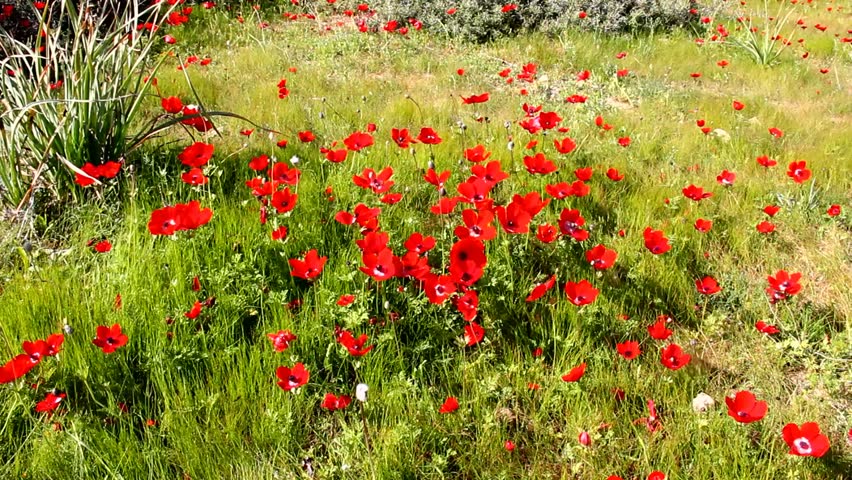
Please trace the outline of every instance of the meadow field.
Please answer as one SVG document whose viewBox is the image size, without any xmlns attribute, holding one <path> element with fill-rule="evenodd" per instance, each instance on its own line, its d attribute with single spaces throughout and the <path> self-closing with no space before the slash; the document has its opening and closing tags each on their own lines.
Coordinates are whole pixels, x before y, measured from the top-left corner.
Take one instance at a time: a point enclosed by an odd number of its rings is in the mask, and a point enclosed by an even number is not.
<svg viewBox="0 0 852 480">
<path fill-rule="evenodd" d="M 160 121 L 169 124 L 123 158 L 82 158 L 64 174 L 72 186 L 39 205 L 38 187 L 3 217 L 0 246 L 0 477 L 28 479 L 756 479 L 852 479 L 852 3 L 846 0 L 739 2 L 701 11 L 689 26 L 614 34 L 573 26 L 554 32 L 525 32 L 477 44 L 415 22 L 388 23 L 379 7 L 339 2 L 163 6 L 178 14 L 155 30 L 139 123 Z M 524 2 L 516 8 L 497 13 L 523 16 Z"/>
</svg>

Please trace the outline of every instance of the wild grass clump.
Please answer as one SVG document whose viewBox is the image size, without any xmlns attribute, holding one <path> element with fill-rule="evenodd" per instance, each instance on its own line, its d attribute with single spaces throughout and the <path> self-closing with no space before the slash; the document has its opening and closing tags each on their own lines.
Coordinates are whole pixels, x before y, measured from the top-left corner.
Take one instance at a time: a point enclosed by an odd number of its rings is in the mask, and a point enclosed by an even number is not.
<svg viewBox="0 0 852 480">
<path fill-rule="evenodd" d="M 57 198 L 76 191 L 73 181 L 77 175 L 99 182 L 81 169 L 86 162 L 97 166 L 112 161 L 120 162 L 124 158 L 127 145 L 133 141 L 142 103 L 163 57 L 152 59 L 152 52 L 160 36 L 154 28 L 168 11 L 160 6 L 141 7 L 139 2 L 130 2 L 110 14 L 94 14 L 89 1 L 56 0 L 35 13 L 41 33 L 30 42 L 7 31 L 0 31 L 0 46 L 4 57 L 0 63 L 3 74 L 0 80 L 0 92 L 3 98 L 0 116 L 4 129 L 1 136 L 0 192 L 4 206 L 18 209 L 31 197 L 33 189 L 48 188 Z"/>
</svg>

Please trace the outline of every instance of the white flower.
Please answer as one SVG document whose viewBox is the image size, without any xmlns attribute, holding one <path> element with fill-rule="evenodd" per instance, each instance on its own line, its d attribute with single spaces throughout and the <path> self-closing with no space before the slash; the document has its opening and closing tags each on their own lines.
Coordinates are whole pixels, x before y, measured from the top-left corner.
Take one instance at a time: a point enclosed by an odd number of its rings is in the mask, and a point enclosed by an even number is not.
<svg viewBox="0 0 852 480">
<path fill-rule="evenodd" d="M 356 386 L 356 399 L 361 402 L 367 402 L 367 393 L 369 389 L 368 385 L 364 384 L 365 383 L 361 383 Z"/>
</svg>

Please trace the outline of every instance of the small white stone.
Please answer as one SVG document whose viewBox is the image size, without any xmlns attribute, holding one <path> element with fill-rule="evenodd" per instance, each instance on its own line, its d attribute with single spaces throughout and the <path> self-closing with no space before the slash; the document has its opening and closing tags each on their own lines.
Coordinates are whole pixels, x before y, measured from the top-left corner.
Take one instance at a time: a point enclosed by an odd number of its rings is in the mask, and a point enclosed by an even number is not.
<svg viewBox="0 0 852 480">
<path fill-rule="evenodd" d="M 722 129 L 718 128 L 714 130 L 713 129 L 712 134 L 721 140 L 725 142 L 729 142 L 731 139 L 731 137 L 729 133 Z"/>
<path fill-rule="evenodd" d="M 361 383 L 356 386 L 356 399 L 361 402 L 367 402 L 367 393 L 369 389 L 368 385 L 364 384 L 365 383 Z"/>
<path fill-rule="evenodd" d="M 704 392 L 700 392 L 692 401 L 692 408 L 695 413 L 703 413 L 713 408 L 715 404 L 715 400 Z"/>
</svg>

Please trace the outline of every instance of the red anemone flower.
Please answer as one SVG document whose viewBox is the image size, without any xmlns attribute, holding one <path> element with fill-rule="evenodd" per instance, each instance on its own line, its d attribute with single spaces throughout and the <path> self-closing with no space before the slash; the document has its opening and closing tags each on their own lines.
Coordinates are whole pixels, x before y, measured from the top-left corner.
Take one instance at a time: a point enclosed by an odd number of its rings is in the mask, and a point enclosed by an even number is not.
<svg viewBox="0 0 852 480">
<path fill-rule="evenodd" d="M 197 200 L 193 200 L 185 204 L 179 204 L 175 205 L 178 217 L 178 230 L 194 230 L 206 224 L 211 220 L 213 213 L 211 209 L 207 208 L 201 208 L 200 204 Z"/>
<path fill-rule="evenodd" d="M 35 412 L 53 412 L 60 404 L 66 397 L 66 393 L 60 393 L 48 392 L 45 398 L 36 404 Z"/>
<path fill-rule="evenodd" d="M 728 414 L 736 421 L 740 423 L 751 423 L 761 420 L 767 412 L 767 402 L 757 400 L 754 394 L 748 391 L 739 391 L 732 397 L 726 397 L 725 401 L 728 408 Z"/>
<path fill-rule="evenodd" d="M 760 333 L 764 333 L 770 335 L 780 333 L 780 330 L 776 327 L 765 322 L 761 320 L 755 323 L 755 327 Z"/>
<path fill-rule="evenodd" d="M 297 336 L 293 334 L 290 330 L 279 330 L 278 332 L 266 334 L 270 340 L 276 352 L 282 352 L 289 348 L 291 342 L 297 339 Z"/>
<path fill-rule="evenodd" d="M 579 381 L 584 375 L 587 366 L 585 362 L 573 368 L 566 374 L 561 376 L 562 380 L 570 383 Z"/>
<path fill-rule="evenodd" d="M 558 229 L 554 226 L 550 224 L 543 224 L 538 227 L 536 234 L 536 237 L 542 242 L 546 244 L 551 243 L 555 241 L 559 238 L 559 233 Z"/>
<path fill-rule="evenodd" d="M 561 182 L 556 184 L 549 184 L 545 186 L 546 193 L 556 199 L 564 199 L 572 195 L 573 195 L 573 190 L 570 185 L 566 182 Z"/>
<path fill-rule="evenodd" d="M 374 138 L 369 134 L 358 131 L 351 134 L 350 136 L 343 140 L 344 145 L 351 151 L 359 151 L 374 144 Z"/>
<path fill-rule="evenodd" d="M 99 168 L 91 163 L 87 162 L 80 168 L 87 176 L 77 173 L 75 175 L 75 183 L 83 187 L 89 186 L 95 183 L 96 179 L 97 179 L 101 176 L 100 173 Z"/>
<path fill-rule="evenodd" d="M 702 233 L 708 232 L 712 227 L 712 221 L 700 218 L 695 221 L 694 228 Z"/>
<path fill-rule="evenodd" d="M 281 241 L 286 239 L 288 234 L 288 230 L 286 226 L 282 225 L 277 228 L 271 232 L 271 238 L 276 241 Z"/>
<path fill-rule="evenodd" d="M 554 140 L 554 145 L 557 151 L 561 154 L 568 154 L 572 152 L 576 149 L 576 143 L 570 137 L 566 137 L 560 141 L 558 140 Z"/>
<path fill-rule="evenodd" d="M 673 370 L 677 370 L 683 367 L 689 363 L 691 359 L 690 355 L 683 352 L 682 348 L 678 345 L 673 343 L 661 349 L 661 363 L 667 368 Z"/>
<path fill-rule="evenodd" d="M 828 437 L 820 432 L 819 424 L 813 422 L 807 422 L 800 426 L 793 423 L 786 424 L 782 431 L 782 435 L 784 440 L 790 448 L 789 454 L 799 456 L 821 457 L 829 450 L 830 446 Z"/>
<path fill-rule="evenodd" d="M 543 153 L 539 152 L 534 156 L 525 156 L 523 160 L 527 170 L 531 174 L 542 174 L 542 175 L 551 173 L 557 170 L 556 164 L 545 157 Z"/>
<path fill-rule="evenodd" d="M 353 176 L 353 182 L 358 186 L 365 189 L 369 189 L 376 193 L 385 193 L 396 183 L 390 179 L 394 172 L 392 167 L 387 167 L 377 173 L 371 168 L 365 168 L 360 176 L 356 175 Z"/>
<path fill-rule="evenodd" d="M 422 127 L 418 135 L 417 140 L 421 143 L 431 145 L 435 145 L 440 144 L 442 140 L 439 136 L 436 131 L 429 127 Z"/>
<path fill-rule="evenodd" d="M 106 253 L 112 250 L 112 245 L 109 240 L 103 239 L 105 240 L 98 241 L 93 247 L 94 250 L 99 253 Z"/>
<path fill-rule="evenodd" d="M 777 161 L 774 160 L 765 155 L 756 158 L 758 164 L 766 168 L 769 168 L 774 166 L 777 165 Z"/>
<path fill-rule="evenodd" d="M 207 208 L 202 209 L 198 201 L 194 200 L 186 204 L 178 204 L 174 206 L 167 206 L 152 212 L 148 225 L 149 232 L 153 235 L 173 235 L 176 231 L 193 230 L 209 222 L 212 217 L 213 213 L 211 209 Z"/>
<path fill-rule="evenodd" d="M 496 234 L 496 229 L 492 224 L 494 213 L 488 210 L 479 211 L 472 209 L 467 209 L 462 211 L 462 219 L 465 226 L 457 226 L 454 231 L 455 235 L 460 239 L 469 238 L 477 238 L 486 241 L 495 238 Z"/>
<path fill-rule="evenodd" d="M 474 95 L 467 97 L 461 97 L 464 104 L 473 104 L 484 103 L 488 101 L 490 97 L 489 93 L 485 93 L 478 95 Z"/>
<path fill-rule="evenodd" d="M 314 280 L 321 274 L 327 259 L 325 256 L 321 257 L 318 254 L 316 249 L 312 249 L 306 253 L 304 260 L 296 259 L 292 259 L 288 260 L 291 270 L 291 275 L 300 278 L 310 281 Z"/>
<path fill-rule="evenodd" d="M 700 187 L 691 184 L 682 190 L 683 195 L 690 199 L 695 201 L 699 201 L 713 196 L 713 192 L 706 192 Z"/>
<path fill-rule="evenodd" d="M 366 334 L 362 334 L 356 338 L 350 331 L 342 331 L 337 337 L 338 343 L 345 347 L 349 354 L 356 357 L 360 357 L 365 355 L 371 351 L 376 345 L 365 346 L 368 340 L 368 336 Z"/>
<path fill-rule="evenodd" d="M 467 238 L 458 240 L 452 247 L 450 253 L 449 270 L 455 282 L 469 287 L 481 277 L 483 268 L 487 265 L 487 258 L 485 252 L 485 245 L 481 239 L 473 238 Z"/>
<path fill-rule="evenodd" d="M 776 227 L 775 226 L 775 225 L 770 222 L 766 221 L 761 221 L 756 227 L 757 231 L 763 234 L 768 234 L 774 231 Z"/>
<path fill-rule="evenodd" d="M 391 131 L 391 136 L 393 141 L 401 148 L 408 148 L 411 144 L 417 141 L 411 137 L 408 129 L 401 129 L 393 128 Z"/>
<path fill-rule="evenodd" d="M 667 325 L 671 318 L 665 315 L 661 315 L 657 317 L 656 322 L 647 328 L 649 335 L 656 340 L 665 340 L 669 338 L 672 334 L 672 330 L 668 329 Z"/>
<path fill-rule="evenodd" d="M 184 313 L 184 316 L 189 319 L 193 319 L 197 318 L 200 314 L 202 310 L 202 305 L 200 301 L 196 300 L 193 306 L 190 311 Z"/>
<path fill-rule="evenodd" d="M 189 185 L 196 186 L 204 185 L 208 183 L 208 179 L 200 168 L 196 167 L 182 174 L 181 178 L 183 182 Z"/>
<path fill-rule="evenodd" d="M 468 290 L 462 295 L 455 298 L 453 302 L 457 309 L 464 319 L 465 321 L 472 322 L 475 318 L 478 312 L 479 300 L 477 292 L 474 290 Z"/>
<path fill-rule="evenodd" d="M 699 293 L 706 295 L 712 295 L 721 291 L 722 289 L 718 284 L 716 280 L 709 276 L 706 276 L 702 279 L 695 281 L 696 288 Z"/>
<path fill-rule="evenodd" d="M 465 149 L 464 156 L 468 161 L 476 163 L 481 162 L 486 160 L 490 157 L 491 153 L 486 151 L 485 146 L 479 144 L 474 147 L 469 149 Z"/>
<path fill-rule="evenodd" d="M 806 181 L 811 178 L 811 172 L 806 166 L 806 161 L 798 161 L 796 162 L 791 162 L 788 167 L 787 175 L 792 178 L 795 182 L 800 184 Z"/>
<path fill-rule="evenodd" d="M 842 210 L 840 205 L 838 204 L 832 204 L 828 209 L 826 213 L 827 213 L 828 216 L 833 217 L 840 215 Z"/>
<path fill-rule="evenodd" d="M 455 412 L 459 408 L 459 404 L 458 400 L 454 397 L 449 396 L 451 397 L 447 397 L 445 401 L 439 409 L 439 413 L 444 414 Z"/>
<path fill-rule="evenodd" d="M 330 411 L 341 410 L 346 408 L 351 402 L 351 397 L 346 395 L 335 396 L 335 395 L 331 393 L 327 393 L 324 398 L 321 404 L 321 407 Z"/>
<path fill-rule="evenodd" d="M 162 98 L 161 103 L 162 107 L 167 113 L 174 114 L 180 113 L 183 109 L 183 105 L 180 98 L 174 96 Z"/>
<path fill-rule="evenodd" d="M 495 160 L 484 165 L 478 164 L 471 167 L 471 171 L 472 175 L 481 179 L 489 186 L 493 186 L 501 182 L 509 177 L 509 175 L 503 171 L 500 162 Z"/>
<path fill-rule="evenodd" d="M 314 134 L 310 131 L 306 131 L 301 131 L 297 134 L 300 141 L 304 143 L 308 143 L 313 142 L 316 138 Z"/>
<path fill-rule="evenodd" d="M 51 334 L 45 341 L 45 347 L 44 356 L 54 356 L 58 354 L 64 341 L 64 335 L 60 333 L 58 334 Z"/>
<path fill-rule="evenodd" d="M 531 302 L 537 300 L 542 297 L 545 293 L 555 286 L 556 282 L 556 275 L 553 275 L 544 282 L 535 286 L 531 292 L 526 299 L 526 302 Z"/>
<path fill-rule="evenodd" d="M 643 232 L 644 240 L 646 248 L 653 254 L 658 255 L 668 252 L 672 247 L 669 243 L 669 239 L 665 237 L 664 232 L 660 230 L 654 230 L 647 226 Z"/>
<path fill-rule="evenodd" d="M 531 216 L 523 206 L 517 203 L 513 202 L 506 207 L 500 206 L 495 209 L 499 221 L 505 232 L 512 234 L 520 234 L 529 232 L 529 224 L 531 220 Z"/>
<path fill-rule="evenodd" d="M 447 170 L 442 172 L 439 175 L 433 168 L 429 168 L 423 178 L 427 182 L 433 185 L 437 188 L 440 189 L 444 187 L 444 185 L 451 175 L 451 171 Z"/>
<path fill-rule="evenodd" d="M 485 331 L 480 325 L 473 321 L 464 326 L 464 338 L 467 346 L 473 346 L 479 343 L 484 339 Z"/>
<path fill-rule="evenodd" d="M 585 224 L 585 220 L 578 210 L 565 209 L 560 213 L 559 227 L 562 234 L 571 236 L 573 238 L 577 241 L 583 241 L 587 239 L 589 235 L 588 231 L 581 229 Z"/>
<path fill-rule="evenodd" d="M 622 343 L 618 343 L 616 346 L 617 351 L 624 359 L 628 360 L 632 360 L 636 358 L 640 355 L 641 352 L 638 341 L 627 341 Z"/>
<path fill-rule="evenodd" d="M 387 248 L 383 248 L 377 252 L 365 252 L 362 256 L 362 261 L 365 265 L 359 269 L 371 277 L 376 281 L 384 281 L 394 277 L 396 275 L 395 258 L 391 249 Z"/>
<path fill-rule="evenodd" d="M 769 205 L 765 207 L 764 206 L 763 212 L 769 216 L 770 217 L 774 217 L 780 209 L 780 207 L 773 205 Z"/>
<path fill-rule="evenodd" d="M 336 303 L 338 306 L 345 307 L 352 304 L 355 300 L 356 299 L 355 295 L 349 294 L 345 294 L 341 295 Z"/>
<path fill-rule="evenodd" d="M 429 272 L 424 282 L 424 291 L 430 303 L 437 304 L 439 305 L 444 303 L 446 299 L 456 291 L 456 287 L 450 276 L 446 275 L 439 276 Z"/>
<path fill-rule="evenodd" d="M 575 176 L 579 181 L 584 182 L 589 181 L 593 175 L 593 169 L 590 167 L 582 167 L 584 168 L 579 168 L 574 171 Z"/>
<path fill-rule="evenodd" d="M 279 380 L 276 384 L 285 391 L 291 391 L 305 385 L 308 381 L 310 376 L 309 372 L 301 362 L 297 363 L 291 368 L 283 366 L 278 367 L 276 371 L 276 375 Z"/>
<path fill-rule="evenodd" d="M 415 232 L 408 238 L 404 244 L 405 247 L 408 252 L 414 252 L 420 255 L 424 254 L 434 248 L 436 244 L 435 238 L 431 236 L 423 236 L 420 232 Z"/>
<path fill-rule="evenodd" d="M 716 178 L 718 183 L 724 186 L 732 186 L 736 178 L 736 174 L 727 170 L 723 170 Z"/>
<path fill-rule="evenodd" d="M 290 212 L 296 205 L 298 199 L 298 195 L 290 191 L 289 187 L 286 187 L 282 190 L 275 191 L 272 195 L 270 205 L 275 208 L 276 212 L 280 214 Z"/>
<path fill-rule="evenodd" d="M 96 338 L 91 342 L 96 346 L 102 349 L 103 353 L 109 354 L 126 345 L 128 341 L 127 335 L 123 334 L 120 325 L 117 323 L 110 327 L 102 326 L 98 326 L 96 332 Z"/>
<path fill-rule="evenodd" d="M 202 167 L 211 159 L 214 152 L 214 146 L 212 145 L 201 142 L 196 142 L 187 147 L 180 153 L 178 157 L 182 164 L 191 167 Z"/>
<path fill-rule="evenodd" d="M 349 150 L 345 149 L 336 149 L 320 148 L 320 153 L 324 154 L 327 160 L 333 163 L 340 163 L 346 160 Z"/>
<path fill-rule="evenodd" d="M 586 280 L 582 280 L 579 282 L 567 282 L 564 289 L 569 301 L 576 306 L 581 306 L 593 303 L 599 294 L 599 290 L 595 288 Z"/>
<path fill-rule="evenodd" d="M 767 279 L 769 286 L 766 290 L 770 297 L 772 304 L 779 300 L 785 300 L 794 295 L 800 292 L 802 287 L 799 281 L 802 275 L 798 272 L 791 274 L 784 270 L 780 270 L 773 276 L 768 276 Z"/>
<path fill-rule="evenodd" d="M 606 248 L 603 244 L 594 247 L 585 253 L 586 259 L 593 267 L 596 270 L 604 270 L 612 267 L 617 257 L 617 252 Z"/>
</svg>

